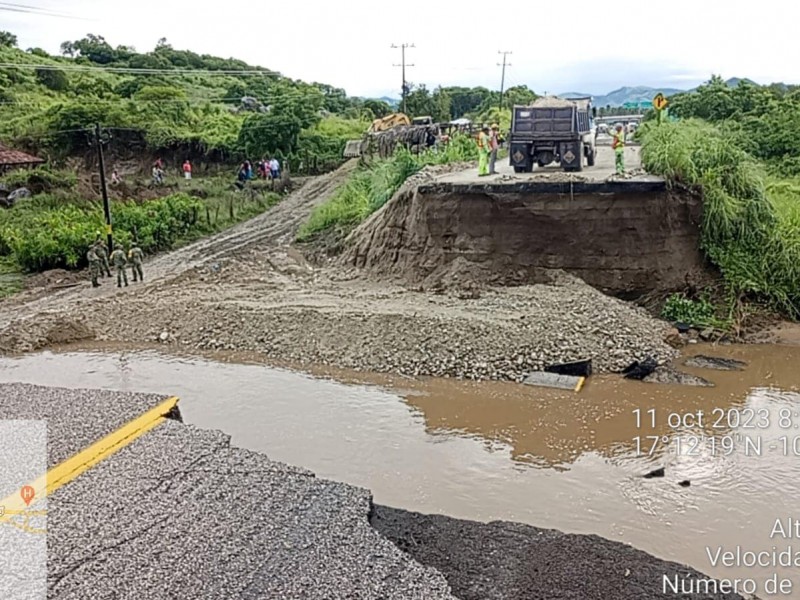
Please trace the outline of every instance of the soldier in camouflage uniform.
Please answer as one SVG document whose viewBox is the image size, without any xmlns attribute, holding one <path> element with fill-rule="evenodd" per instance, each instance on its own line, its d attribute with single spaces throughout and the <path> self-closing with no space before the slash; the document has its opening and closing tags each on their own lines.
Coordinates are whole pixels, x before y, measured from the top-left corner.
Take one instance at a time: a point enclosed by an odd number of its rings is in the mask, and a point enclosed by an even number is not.
<svg viewBox="0 0 800 600">
<path fill-rule="evenodd" d="M 128 286 L 128 281 L 126 269 L 127 265 L 127 260 L 124 251 L 120 248 L 116 248 L 112 253 L 110 258 L 116 269 L 117 275 L 117 283 L 118 287 L 122 287 L 122 281 L 124 280 L 125 286 Z"/>
<path fill-rule="evenodd" d="M 95 250 L 95 246 L 90 246 L 87 255 L 87 260 L 88 260 L 92 286 L 96 288 L 100 286 L 98 281 L 98 277 L 100 273 L 100 266 L 99 259 L 97 255 Z"/>
<path fill-rule="evenodd" d="M 95 243 L 95 252 L 99 260 L 100 273 L 106 272 L 105 273 L 108 278 L 112 277 L 108 257 L 108 253 L 104 243 L 99 237 Z"/>
<path fill-rule="evenodd" d="M 143 252 L 136 243 L 133 243 L 129 251 L 128 256 L 132 263 L 133 282 L 139 281 L 143 282 L 143 272 L 142 268 L 143 256 Z"/>
</svg>

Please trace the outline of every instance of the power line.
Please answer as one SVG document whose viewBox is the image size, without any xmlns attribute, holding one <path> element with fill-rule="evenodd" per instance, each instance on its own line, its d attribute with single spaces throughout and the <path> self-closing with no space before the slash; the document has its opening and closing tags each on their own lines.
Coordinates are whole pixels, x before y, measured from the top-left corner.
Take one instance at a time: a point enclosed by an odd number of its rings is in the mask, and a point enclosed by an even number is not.
<svg viewBox="0 0 800 600">
<path fill-rule="evenodd" d="M 395 67 L 400 66 L 402 70 L 402 109 L 403 113 L 407 113 L 406 104 L 406 99 L 408 92 L 408 87 L 407 87 L 405 71 L 407 66 L 409 67 L 416 66 L 413 64 L 406 64 L 405 53 L 406 48 L 415 48 L 414 44 L 404 43 L 398 46 L 392 43 L 391 48 L 401 48 L 401 64 L 394 64 Z"/>
<path fill-rule="evenodd" d="M 40 16 L 48 16 L 62 18 L 85 20 L 95 20 L 63 13 L 60 13 L 39 7 L 29 5 L 6 2 L 0 2 L 0 10 L 29 14 Z"/>
<path fill-rule="evenodd" d="M 505 75 L 506 67 L 512 65 L 509 63 L 507 63 L 506 56 L 513 53 L 510 51 L 498 51 L 498 54 L 501 54 L 503 56 L 503 60 L 502 64 L 498 62 L 498 66 L 502 66 L 502 70 L 500 92 L 499 108 L 502 110 L 502 106 L 504 90 L 505 80 Z"/>
</svg>

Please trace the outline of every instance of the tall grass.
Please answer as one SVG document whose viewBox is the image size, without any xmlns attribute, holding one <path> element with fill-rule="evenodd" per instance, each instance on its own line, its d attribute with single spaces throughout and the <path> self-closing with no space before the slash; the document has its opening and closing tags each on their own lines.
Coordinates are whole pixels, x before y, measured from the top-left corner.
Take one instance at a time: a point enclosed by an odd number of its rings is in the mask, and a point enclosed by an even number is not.
<svg viewBox="0 0 800 600">
<path fill-rule="evenodd" d="M 427 151 L 415 154 L 400 148 L 390 159 L 378 160 L 366 167 L 360 167 L 334 195 L 330 200 L 316 209 L 298 233 L 298 241 L 309 241 L 324 232 L 333 231 L 339 235 L 345 235 L 386 203 L 408 178 L 426 166 L 473 160 L 476 156 L 475 142 L 469 136 L 455 136 L 448 145 L 436 151 Z"/>
<path fill-rule="evenodd" d="M 693 120 L 678 123 L 646 124 L 642 133 L 642 161 L 647 171 L 690 186 L 702 186 L 704 197 L 704 214 L 702 226 L 702 246 L 711 261 L 719 267 L 733 296 L 750 295 L 765 299 L 778 309 L 795 318 L 800 316 L 800 186 L 790 181 L 768 180 L 765 168 L 738 146 L 734 140 L 707 123 Z"/>
</svg>

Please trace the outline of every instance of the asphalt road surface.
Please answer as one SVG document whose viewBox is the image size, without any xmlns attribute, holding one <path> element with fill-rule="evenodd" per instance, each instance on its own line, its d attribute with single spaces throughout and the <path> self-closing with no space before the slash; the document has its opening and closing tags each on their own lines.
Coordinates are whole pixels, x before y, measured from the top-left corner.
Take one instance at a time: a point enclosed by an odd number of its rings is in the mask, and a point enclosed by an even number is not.
<svg viewBox="0 0 800 600">
<path fill-rule="evenodd" d="M 613 150 L 608 146 L 601 145 L 597 147 L 598 154 L 596 162 L 592 168 L 585 165 L 581 172 L 565 172 L 557 162 L 545 167 L 534 166 L 532 173 L 515 173 L 507 157 L 498 161 L 496 167 L 497 175 L 479 177 L 476 168 L 444 175 L 436 180 L 443 183 L 492 183 L 500 181 L 519 181 L 543 179 L 547 180 L 567 178 L 592 182 L 602 182 L 615 175 L 615 155 Z M 660 179 L 641 172 L 640 147 L 628 145 L 625 149 L 625 167 L 635 181 L 654 180 Z"/>
</svg>

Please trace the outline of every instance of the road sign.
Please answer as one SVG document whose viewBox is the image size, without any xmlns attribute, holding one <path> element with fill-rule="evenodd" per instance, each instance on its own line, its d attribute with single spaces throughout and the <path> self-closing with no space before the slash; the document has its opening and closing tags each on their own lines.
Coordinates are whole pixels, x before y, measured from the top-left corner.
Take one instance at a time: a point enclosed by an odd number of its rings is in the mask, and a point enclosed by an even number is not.
<svg viewBox="0 0 800 600">
<path fill-rule="evenodd" d="M 654 97 L 653 102 L 653 107 L 658 111 L 663 110 L 667 106 L 668 102 L 667 98 L 661 93 L 659 93 Z"/>
</svg>

